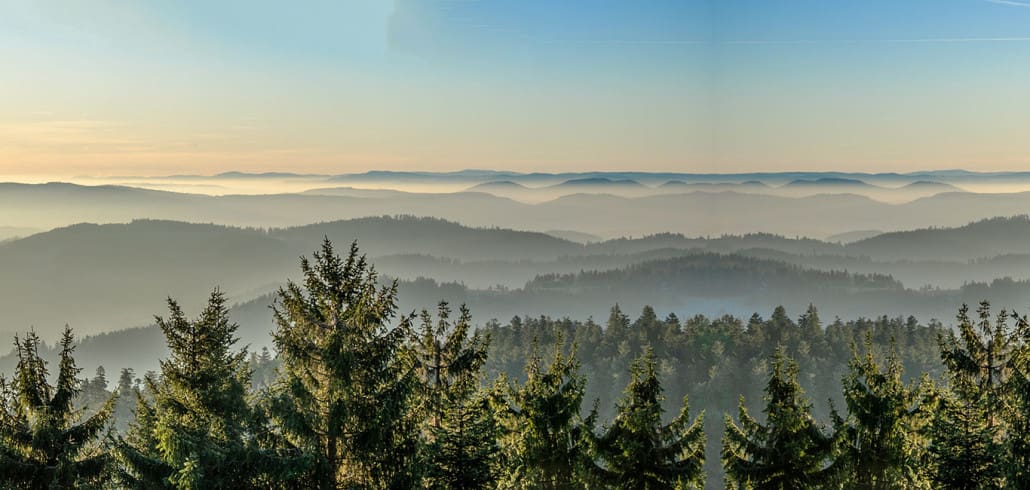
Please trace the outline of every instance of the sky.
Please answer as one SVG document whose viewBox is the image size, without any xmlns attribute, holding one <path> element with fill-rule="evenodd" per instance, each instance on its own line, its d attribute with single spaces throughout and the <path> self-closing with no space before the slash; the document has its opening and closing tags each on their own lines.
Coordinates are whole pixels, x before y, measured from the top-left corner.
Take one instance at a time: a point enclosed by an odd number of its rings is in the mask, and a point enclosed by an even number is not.
<svg viewBox="0 0 1030 490">
<path fill-rule="evenodd" d="M 312 1 L 0 0 L 0 176 L 35 176 L 211 174 L 229 170 L 346 173 L 375 169 L 444 171 L 473 168 L 539 171 L 635 170 L 695 172 L 731 172 L 797 170 L 910 171 L 929 169 L 1026 170 L 1030 153 L 1030 0 L 358 0 Z"/>
</svg>

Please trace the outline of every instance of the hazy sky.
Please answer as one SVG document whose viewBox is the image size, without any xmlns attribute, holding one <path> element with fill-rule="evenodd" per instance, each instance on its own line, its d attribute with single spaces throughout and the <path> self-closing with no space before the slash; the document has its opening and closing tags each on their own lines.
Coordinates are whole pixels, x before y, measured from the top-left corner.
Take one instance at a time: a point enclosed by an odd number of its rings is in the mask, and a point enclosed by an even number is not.
<svg viewBox="0 0 1030 490">
<path fill-rule="evenodd" d="M 690 171 L 811 170 L 1028 169 L 1030 147 L 1030 0 L 345 0 L 296 2 L 179 0 L 0 0 L 0 174 L 96 175 L 210 173 L 228 170 L 344 173 L 371 169 L 446 170 L 481 168 L 539 171 L 640 169 Z"/>
</svg>

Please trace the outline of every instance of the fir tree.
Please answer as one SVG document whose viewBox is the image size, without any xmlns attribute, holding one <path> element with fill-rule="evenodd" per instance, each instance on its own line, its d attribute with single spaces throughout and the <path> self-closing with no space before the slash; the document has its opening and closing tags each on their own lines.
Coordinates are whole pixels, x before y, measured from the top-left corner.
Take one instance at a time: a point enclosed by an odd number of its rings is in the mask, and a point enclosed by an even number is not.
<svg viewBox="0 0 1030 490">
<path fill-rule="evenodd" d="M 844 398 L 847 408 L 847 418 L 843 419 L 834 412 L 836 435 L 839 445 L 835 464 L 838 469 L 842 487 L 852 489 L 894 489 L 927 488 L 927 481 L 922 462 L 924 445 L 919 436 L 925 421 L 924 407 L 921 407 L 922 391 L 918 386 L 907 387 L 902 380 L 902 366 L 892 346 L 883 368 L 873 358 L 871 337 L 867 336 L 865 344 L 866 353 L 863 357 L 854 346 L 849 372 L 842 381 Z"/>
<path fill-rule="evenodd" d="M 931 442 L 929 448 L 933 488 L 964 490 L 995 488 L 1002 488 L 999 448 L 995 440 L 995 432 L 986 421 L 982 410 L 964 401 L 949 390 L 937 390 L 934 394 L 933 419 L 926 432 Z"/>
<path fill-rule="evenodd" d="M 327 238 L 312 262 L 302 257 L 303 284 L 290 283 L 279 291 L 274 310 L 276 329 L 273 336 L 281 362 L 281 376 L 275 387 L 269 411 L 289 443 L 311 457 L 315 463 L 306 476 L 305 485 L 326 489 L 343 487 L 404 488 L 414 485 L 418 477 L 415 462 L 417 444 L 409 407 L 415 386 L 413 362 L 406 346 L 410 326 L 405 319 L 395 326 L 390 325 L 396 306 L 396 283 L 380 287 L 377 275 L 353 243 L 345 261 L 336 254 Z"/>
<path fill-rule="evenodd" d="M 813 304 L 809 304 L 808 308 L 798 321 L 798 325 L 802 339 L 810 344 L 815 345 L 821 343 L 822 338 L 824 333 L 821 324 L 817 309 Z"/>
<path fill-rule="evenodd" d="M 544 371 L 536 344 L 524 370 L 527 378 L 524 384 L 509 384 L 503 377 L 496 388 L 495 400 L 503 430 L 502 441 L 504 456 L 501 462 L 504 471 L 499 488 L 562 490 L 588 487 L 590 462 L 588 451 L 588 433 L 593 431 L 593 417 L 582 420 L 580 413 L 584 392 L 585 379 L 578 374 L 579 364 L 574 355 L 563 355 L 564 339 L 559 334 L 553 359 Z"/>
<path fill-rule="evenodd" d="M 824 434 L 810 414 L 811 407 L 797 382 L 797 364 L 777 349 L 773 358 L 772 373 L 765 391 L 766 409 L 766 424 L 762 424 L 749 415 L 741 398 L 739 412 L 740 427 L 727 415 L 725 422 L 722 457 L 728 485 L 735 488 L 772 489 L 782 490 L 817 487 L 828 481 L 830 475 L 828 470 L 833 438 Z"/>
<path fill-rule="evenodd" d="M 1016 346 L 1011 365 L 1012 369 L 1008 382 L 1008 390 L 1011 396 L 1012 407 L 1009 413 L 1009 428 L 1007 440 L 1007 463 L 1006 468 L 1007 484 L 1015 488 L 1030 488 L 1030 322 L 1026 316 L 1015 316 L 1016 322 L 1015 330 Z"/>
<path fill-rule="evenodd" d="M 129 368 L 123 368 L 120 373 L 117 392 L 117 399 L 115 405 L 113 414 L 115 430 L 120 434 L 125 434 L 128 429 L 136 411 L 136 403 L 138 392 L 135 385 L 134 371 Z"/>
<path fill-rule="evenodd" d="M 663 410 L 661 404 L 664 399 L 662 388 L 657 376 L 653 351 L 649 348 L 643 356 L 635 360 L 631 368 L 631 380 L 622 399 L 617 406 L 618 413 L 612 424 L 596 442 L 602 464 L 600 481 L 608 488 L 651 490 L 674 488 L 702 488 L 704 484 L 704 461 L 705 439 L 702 414 L 691 423 L 689 417 L 689 407 L 685 397 L 680 413 L 667 425 L 662 424 Z"/>
<path fill-rule="evenodd" d="M 768 347 L 790 345 L 796 343 L 799 334 L 798 327 L 790 318 L 783 306 L 777 306 L 774 310 L 769 320 L 765 322 L 764 329 L 765 336 Z"/>
<path fill-rule="evenodd" d="M 77 410 L 81 410 L 81 415 L 87 417 L 94 414 L 104 406 L 111 397 L 112 393 L 108 391 L 108 383 L 105 370 L 102 366 L 98 366 L 93 377 L 82 379 L 74 404 Z"/>
<path fill-rule="evenodd" d="M 15 343 L 18 362 L 11 383 L 0 377 L 0 486 L 7 488 L 46 489 L 97 488 L 105 481 L 110 461 L 108 454 L 104 452 L 98 440 L 107 424 L 113 405 L 113 398 L 109 398 L 105 404 L 91 416 L 81 420 L 79 412 L 73 406 L 73 400 L 80 390 L 77 368 L 73 356 L 73 337 L 70 329 L 66 326 L 60 343 L 59 368 L 55 386 L 48 383 L 46 363 L 39 355 L 40 340 L 34 332 L 30 332 L 22 339 L 16 338 Z"/>
<path fill-rule="evenodd" d="M 436 323 L 428 311 L 422 311 L 420 332 L 414 340 L 419 387 L 419 403 L 414 412 L 420 420 L 425 441 L 422 459 L 426 464 L 425 485 L 430 488 L 475 489 L 491 487 L 495 479 L 493 460 L 497 453 L 495 421 L 489 408 L 488 399 L 480 389 L 480 373 L 486 358 L 487 341 L 478 332 L 470 334 L 471 318 L 469 310 L 462 305 L 458 320 L 452 324 L 449 320 L 451 311 L 447 303 L 440 303 Z"/>
<path fill-rule="evenodd" d="M 934 420 L 930 428 L 932 439 L 930 450 L 935 471 L 935 485 L 944 488 L 998 488 L 1003 486 L 1004 459 L 1003 435 L 1005 430 L 1004 415 L 1014 351 L 1013 337 L 1010 333 L 1007 324 L 1008 316 L 1003 310 L 992 325 L 989 302 L 982 302 L 978 309 L 978 321 L 974 323 L 968 316 L 968 309 L 964 304 L 958 315 L 958 336 L 951 332 L 941 339 L 941 356 L 946 368 L 950 391 L 940 393 Z"/>
<path fill-rule="evenodd" d="M 245 396 L 249 380 L 245 351 L 234 351 L 236 324 L 230 322 L 224 294 L 215 289 L 199 319 L 190 322 L 176 302 L 169 299 L 169 318 L 156 317 L 168 343 L 170 357 L 161 361 L 160 380 L 149 378 L 149 387 L 154 401 L 141 400 L 136 439 L 140 446 L 124 445 L 123 452 L 133 485 L 147 486 L 159 483 L 180 489 L 235 488 L 254 486 L 266 473 L 276 473 L 278 460 L 259 449 L 252 436 L 253 416 Z"/>
<path fill-rule="evenodd" d="M 142 489 L 162 489 L 170 487 L 168 479 L 171 473 L 171 467 L 163 462 L 159 450 L 159 440 L 157 436 L 156 426 L 157 414 L 153 403 L 156 388 L 159 384 L 156 374 L 148 371 L 139 386 L 134 386 L 134 417 L 129 423 L 124 438 L 118 440 L 116 455 L 119 461 L 115 479 L 124 486 Z"/>
<path fill-rule="evenodd" d="M 963 305 L 958 316 L 958 337 L 951 333 L 941 340 L 942 348 L 942 359 L 948 371 L 953 390 L 964 400 L 981 404 L 989 426 L 1001 430 L 1001 419 L 1006 401 L 1006 382 L 1011 372 L 1016 339 L 1011 333 L 1007 323 L 1009 316 L 1005 310 L 1001 311 L 993 323 L 989 302 L 980 302 L 977 312 L 978 319 L 975 323 L 968 317 L 968 307 Z"/>
<path fill-rule="evenodd" d="M 259 392 L 268 389 L 274 383 L 278 362 L 271 354 L 267 347 L 262 347 L 260 354 L 252 353 L 249 362 L 249 368 L 252 374 L 251 389 L 256 392 Z"/>
</svg>

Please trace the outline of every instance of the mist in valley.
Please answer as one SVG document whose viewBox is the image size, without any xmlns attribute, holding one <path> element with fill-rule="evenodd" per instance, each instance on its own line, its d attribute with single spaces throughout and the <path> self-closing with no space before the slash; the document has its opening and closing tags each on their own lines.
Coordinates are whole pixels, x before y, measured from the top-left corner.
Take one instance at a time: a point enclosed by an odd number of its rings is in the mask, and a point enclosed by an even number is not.
<svg viewBox="0 0 1030 490">
<path fill-rule="evenodd" d="M 748 316 L 783 305 L 794 313 L 816 304 L 825 317 L 845 319 L 908 316 L 951 324 L 957 305 L 991 298 L 1016 309 L 1030 302 L 1030 222 L 1020 211 L 1030 208 L 1030 193 L 967 191 L 978 185 L 1020 187 L 1027 178 L 1022 174 L 937 173 L 844 175 L 833 173 L 733 174 L 720 175 L 624 173 L 545 174 L 471 171 L 450 173 L 370 173 L 333 176 L 279 173 L 125 178 L 123 182 L 0 184 L 6 222 L 0 247 L 0 308 L 7 312 L 0 330 L 6 338 L 31 328 L 51 343 L 66 324 L 83 335 L 115 335 L 124 328 L 146 328 L 169 296 L 196 310 L 211 289 L 220 288 L 239 308 L 267 313 L 274 292 L 298 276 L 298 257 L 309 255 L 325 237 L 343 247 L 355 241 L 385 281 L 400 281 L 400 311 L 410 313 L 446 301 L 470 306 L 478 326 L 520 315 L 601 319 L 615 303 L 632 312 L 648 306 L 680 316 Z M 241 337 L 254 350 L 270 346 L 271 316 L 255 314 L 242 324 Z M 156 356 L 142 356 L 149 366 L 84 357 L 87 369 L 104 362 L 143 370 L 154 368 Z M 215 192 L 155 190 L 166 183 L 189 186 L 218 186 Z M 123 183 L 151 181 L 146 188 Z M 159 343 L 142 350 L 162 351 Z"/>
</svg>

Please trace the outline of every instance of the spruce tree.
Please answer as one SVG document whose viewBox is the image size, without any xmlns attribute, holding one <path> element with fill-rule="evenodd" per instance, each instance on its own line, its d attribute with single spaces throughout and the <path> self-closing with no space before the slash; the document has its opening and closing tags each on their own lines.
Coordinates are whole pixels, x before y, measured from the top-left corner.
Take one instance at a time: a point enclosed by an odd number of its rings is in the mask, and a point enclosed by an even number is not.
<svg viewBox="0 0 1030 490">
<path fill-rule="evenodd" d="M 113 419 L 115 430 L 120 434 L 125 434 L 134 417 L 136 410 L 137 390 L 135 386 L 134 371 L 129 368 L 123 368 L 120 373 L 117 393 L 117 399 L 114 408 L 113 415 Z"/>
<path fill-rule="evenodd" d="M 783 306 L 777 306 L 770 317 L 763 326 L 763 331 L 766 343 L 766 347 L 772 350 L 787 345 L 796 345 L 799 335 L 798 326 L 792 321 Z"/>
<path fill-rule="evenodd" d="M 989 303 L 983 301 L 978 308 L 978 319 L 975 323 L 968 315 L 968 307 L 963 305 L 958 316 L 958 337 L 952 332 L 940 339 L 942 359 L 947 369 L 948 390 L 939 393 L 938 404 L 930 431 L 932 439 L 930 451 L 935 472 L 934 485 L 941 488 L 1001 488 L 1004 484 L 1004 458 L 1005 408 L 1008 398 L 1008 379 L 1011 374 L 1015 343 L 1007 324 L 1008 316 L 1003 310 L 993 323 Z"/>
<path fill-rule="evenodd" d="M 77 410 L 81 410 L 83 416 L 87 417 L 95 413 L 103 407 L 111 397 L 112 393 L 108 391 L 108 383 L 105 370 L 102 365 L 95 370 L 95 375 L 91 378 L 85 378 L 81 380 L 79 390 L 75 398 L 74 406 Z"/>
<path fill-rule="evenodd" d="M 735 488 L 771 489 L 782 490 L 817 487 L 830 480 L 829 462 L 832 446 L 832 438 L 824 434 L 811 415 L 811 406 L 797 382 L 798 365 L 777 348 L 773 357 L 771 377 L 765 390 L 766 421 L 763 425 L 749 415 L 741 397 L 739 411 L 739 426 L 726 415 L 722 455 L 728 486 Z"/>
<path fill-rule="evenodd" d="M 267 347 L 262 347 L 260 353 L 252 353 L 248 362 L 251 373 L 252 373 L 251 386 L 252 391 L 259 392 L 266 390 L 274 383 L 278 361 L 271 354 Z"/>
<path fill-rule="evenodd" d="M 302 284 L 291 282 L 279 291 L 273 308 L 276 327 L 273 336 L 281 362 L 281 377 L 273 388 L 270 413 L 289 443 L 308 455 L 314 463 L 303 484 L 311 487 L 327 489 L 345 487 L 384 488 L 407 488 L 416 484 L 418 476 L 415 463 L 417 443 L 409 406 L 416 386 L 412 357 L 406 345 L 411 325 L 407 320 L 391 325 L 396 309 L 397 283 L 381 287 L 377 275 L 354 243 L 345 259 L 337 255 L 327 238 L 312 262 L 301 258 Z"/>
<path fill-rule="evenodd" d="M 563 355 L 564 338 L 559 333 L 553 359 L 545 370 L 536 344 L 525 368 L 526 380 L 524 384 L 510 383 L 502 376 L 495 389 L 495 402 L 503 431 L 501 443 L 504 453 L 500 462 L 504 473 L 499 483 L 499 489 L 536 489 L 549 490 L 587 488 L 590 481 L 589 432 L 593 431 L 593 416 L 583 421 L 580 412 L 584 394 L 585 379 L 578 374 L 579 363 L 573 354 Z"/>
<path fill-rule="evenodd" d="M 649 347 L 645 354 L 634 361 L 631 368 L 631 380 L 622 399 L 617 406 L 617 414 L 611 425 L 596 441 L 598 455 L 602 462 L 599 481 L 609 488 L 645 490 L 703 488 L 705 476 L 703 469 L 706 437 L 703 430 L 703 413 L 691 423 L 689 416 L 689 406 L 685 397 L 680 413 L 667 425 L 662 424 L 663 409 L 661 405 L 664 399 L 662 387 L 657 376 L 653 351 Z"/>
<path fill-rule="evenodd" d="M 132 486 L 162 485 L 180 489 L 235 488 L 254 486 L 268 473 L 277 473 L 278 459 L 257 447 L 253 434 L 253 413 L 246 399 L 246 391 L 249 381 L 245 350 L 235 351 L 237 325 L 229 320 L 225 295 L 216 289 L 210 296 L 207 306 L 196 320 L 190 321 L 174 300 L 168 299 L 169 318 L 156 317 L 157 323 L 165 335 L 170 353 L 169 357 L 160 361 L 160 379 L 148 378 L 149 389 L 153 394 L 153 401 L 139 399 L 137 433 L 132 439 L 141 445 L 123 444 L 122 451 Z"/>
<path fill-rule="evenodd" d="M 39 354 L 40 338 L 33 332 L 15 340 L 17 365 L 10 383 L 0 377 L 0 486 L 7 488 L 44 489 L 99 488 L 106 478 L 110 460 L 99 440 L 106 426 L 115 400 L 110 397 L 98 411 L 83 419 L 72 404 L 80 389 L 79 372 L 73 357 L 74 345 L 70 328 L 65 327 L 60 343 L 59 365 L 56 384 L 49 384 L 46 363 Z"/>
<path fill-rule="evenodd" d="M 1011 410 L 1009 414 L 1009 431 L 1006 439 L 1007 453 L 1006 469 L 1007 484 L 1015 488 L 1030 488 L 1030 322 L 1027 317 L 1014 315 L 1016 322 L 1014 335 L 1016 336 L 1015 347 L 1011 364 L 1012 369 L 1008 382 L 1008 390 L 1011 396 Z"/>
<path fill-rule="evenodd" d="M 809 304 L 807 311 L 799 318 L 798 325 L 802 340 L 810 344 L 814 347 L 822 343 L 824 333 L 822 327 L 817 308 L 813 304 Z"/>
<path fill-rule="evenodd" d="M 999 447 L 995 439 L 995 432 L 985 419 L 983 410 L 965 401 L 948 389 L 938 389 L 934 394 L 933 419 L 927 429 L 927 435 L 931 442 L 929 448 L 933 488 L 963 490 L 1003 488 Z"/>
<path fill-rule="evenodd" d="M 866 355 L 860 355 L 854 345 L 848 373 L 841 382 L 847 410 L 847 418 L 841 418 L 834 410 L 835 436 L 839 444 L 835 465 L 843 488 L 876 490 L 926 488 L 928 484 L 922 462 L 924 445 L 919 434 L 925 424 L 925 407 L 920 406 L 923 396 L 919 386 L 907 386 L 902 380 L 902 366 L 892 346 L 884 367 L 877 363 L 873 356 L 871 336 L 867 336 L 865 343 Z"/>
<path fill-rule="evenodd" d="M 480 388 L 481 370 L 486 358 L 487 341 L 477 332 L 471 334 L 471 316 L 468 309 L 462 305 L 457 322 L 449 322 L 451 311 L 446 302 L 439 304 L 436 323 L 428 311 L 423 310 L 421 327 L 413 342 L 419 383 L 418 400 L 414 415 L 420 420 L 424 440 L 421 459 L 425 464 L 424 485 L 429 488 L 468 489 L 490 488 L 495 481 L 494 458 L 498 452 L 496 426 L 486 395 Z"/>
</svg>

